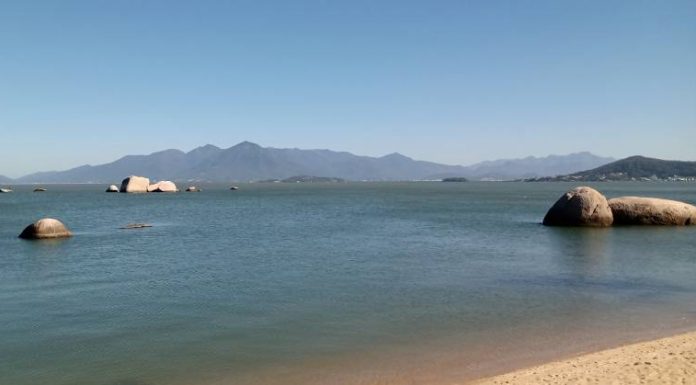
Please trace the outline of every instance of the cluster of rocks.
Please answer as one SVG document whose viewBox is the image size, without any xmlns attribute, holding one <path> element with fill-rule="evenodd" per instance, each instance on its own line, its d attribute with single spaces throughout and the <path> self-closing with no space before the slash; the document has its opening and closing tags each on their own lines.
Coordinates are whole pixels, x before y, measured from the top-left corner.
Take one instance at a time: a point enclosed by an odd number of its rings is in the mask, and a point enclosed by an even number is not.
<svg viewBox="0 0 696 385">
<path fill-rule="evenodd" d="M 151 184 L 149 178 L 138 176 L 129 176 L 122 181 L 119 191 L 123 193 L 137 193 L 160 192 L 177 192 L 179 191 L 176 185 L 170 181 L 162 181 Z M 111 185 L 107 190 L 107 192 L 114 192 L 115 185 Z"/>
<path fill-rule="evenodd" d="M 176 184 L 170 181 L 161 181 L 151 184 L 149 178 L 138 176 L 129 176 L 122 181 L 120 188 L 115 185 L 110 185 L 105 192 L 138 193 L 163 192 L 179 192 Z M 57 219 L 49 218 L 43 218 L 26 227 L 18 237 L 33 240 L 44 239 L 67 238 L 73 235 L 64 224 Z M 134 229 L 152 227 L 151 225 L 138 223 L 125 226 L 124 229 Z M 195 186 L 190 186 L 184 191 L 191 192 L 199 192 L 203 190 Z M 33 191 L 47 191 L 43 188 L 37 188 Z M 13 190 L 7 189 L 2 189 L 2 192 L 10 192 Z M 237 186 L 232 186 L 230 190 L 237 190 Z"/>
<path fill-rule="evenodd" d="M 682 202 L 657 198 L 637 197 L 632 196 L 620 197 L 607 200 L 605 196 L 593 188 L 581 186 L 567 192 L 557 200 L 544 217 L 543 224 L 549 226 L 576 226 L 605 227 L 616 225 L 696 225 L 696 206 Z M 71 237 L 73 235 L 66 226 L 58 220 L 51 218 L 44 218 L 26 227 L 18 237 L 26 239 L 50 239 Z M 167 181 L 159 182 L 151 185 L 148 178 L 133 176 L 125 178 L 121 186 L 120 192 L 178 192 L 174 183 Z M 151 227 L 146 224 L 131 224 L 123 228 L 129 229 Z M 194 186 L 190 186 L 186 191 L 201 191 Z M 116 186 L 111 186 L 106 191 L 113 191 Z"/>
<path fill-rule="evenodd" d="M 544 226 L 578 226 L 605 227 L 616 225 L 696 225 L 696 206 L 678 201 L 656 198 L 626 196 L 607 200 L 605 196 L 593 188 L 582 186 L 573 189 L 564 194 L 548 211 L 543 221 Z"/>
<path fill-rule="evenodd" d="M 63 238 L 67 238 L 72 236 L 72 232 L 59 220 L 52 218 L 43 218 L 28 226 L 20 233 L 19 238 L 30 240 L 54 239 Z M 138 229 L 152 227 L 152 225 L 141 223 L 127 224 L 121 229 Z"/>
<path fill-rule="evenodd" d="M 138 176 L 129 176 L 122 181 L 120 188 L 115 185 L 110 185 L 105 192 L 139 193 L 158 192 L 178 192 L 179 190 L 176 185 L 176 184 L 170 181 L 162 181 L 151 184 L 149 178 Z M 203 190 L 195 186 L 190 186 L 185 189 L 186 192 L 199 192 Z"/>
</svg>

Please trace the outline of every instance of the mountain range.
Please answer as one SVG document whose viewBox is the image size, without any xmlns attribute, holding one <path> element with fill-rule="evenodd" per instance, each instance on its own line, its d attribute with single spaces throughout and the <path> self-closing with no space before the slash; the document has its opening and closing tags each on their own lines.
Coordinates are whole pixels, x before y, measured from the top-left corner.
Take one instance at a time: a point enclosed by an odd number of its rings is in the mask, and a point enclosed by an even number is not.
<svg viewBox="0 0 696 385">
<path fill-rule="evenodd" d="M 588 152 L 580 152 L 567 155 L 551 155 L 544 157 L 535 157 L 531 156 L 520 159 L 505 159 L 481 162 L 467 167 L 467 171 L 464 176 L 475 179 L 482 180 L 510 180 L 543 176 L 552 176 L 565 174 L 583 170 L 591 169 L 614 161 L 614 158 L 597 156 Z"/>
<path fill-rule="evenodd" d="M 395 153 L 380 157 L 359 156 L 350 153 L 327 150 L 282 149 L 265 147 L 246 141 L 225 149 L 210 145 L 206 145 L 187 152 L 171 149 L 144 155 L 128 155 L 110 163 L 94 166 L 86 165 L 63 171 L 39 172 L 1 183 L 115 183 L 129 175 L 143 175 L 155 180 L 196 181 L 249 181 L 286 178 L 299 175 L 334 177 L 349 180 L 417 180 L 440 179 L 446 177 L 465 177 L 476 180 L 487 179 L 506 180 L 564 174 L 592 168 L 611 162 L 612 158 L 601 157 L 585 152 L 561 156 L 553 155 L 541 158 L 529 157 L 521 159 L 508 159 L 484 162 L 469 166 L 447 165 L 417 160 Z"/>
<path fill-rule="evenodd" d="M 696 162 L 664 160 L 639 156 L 631 156 L 596 168 L 554 177 L 538 178 L 536 180 L 545 181 L 609 181 L 655 179 L 665 180 L 674 179 L 696 179 Z"/>
</svg>

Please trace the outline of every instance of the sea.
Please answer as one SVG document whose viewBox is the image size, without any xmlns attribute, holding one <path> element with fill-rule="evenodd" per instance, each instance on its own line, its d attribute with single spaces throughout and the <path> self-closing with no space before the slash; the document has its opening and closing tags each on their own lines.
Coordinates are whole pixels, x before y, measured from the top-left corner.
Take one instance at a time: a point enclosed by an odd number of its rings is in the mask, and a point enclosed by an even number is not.
<svg viewBox="0 0 696 385">
<path fill-rule="evenodd" d="M 35 186 L 15 186 L 14 192 L 0 195 L 0 385 L 69 385 L 452 384 L 566 356 L 696 329 L 696 227 L 553 228 L 540 225 L 548 207 L 575 184 L 503 182 L 410 182 L 396 183 L 269 183 L 241 184 L 234 192 L 225 184 L 204 184 L 200 193 L 107 194 L 103 185 L 48 185 L 46 192 L 31 192 Z M 644 195 L 696 203 L 696 182 L 608 182 L 591 184 L 607 196 Z M 60 219 L 75 235 L 67 240 L 27 241 L 17 237 L 24 227 L 45 216 Z M 147 223 L 151 228 L 121 229 L 130 223 Z"/>
</svg>

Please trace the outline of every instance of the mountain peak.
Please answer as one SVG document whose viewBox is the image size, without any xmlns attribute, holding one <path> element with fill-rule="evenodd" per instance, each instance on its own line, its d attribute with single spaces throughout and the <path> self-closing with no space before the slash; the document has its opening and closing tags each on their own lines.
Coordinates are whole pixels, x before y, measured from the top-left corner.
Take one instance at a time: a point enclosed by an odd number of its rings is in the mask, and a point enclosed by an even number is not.
<svg viewBox="0 0 696 385">
<path fill-rule="evenodd" d="M 412 160 L 412 159 L 404 155 L 397 152 L 395 152 L 381 157 L 381 159 L 396 160 Z"/>
<path fill-rule="evenodd" d="M 241 148 L 258 149 L 262 148 L 261 146 L 255 143 L 248 141 L 244 141 L 237 144 L 230 148 Z"/>
<path fill-rule="evenodd" d="M 222 151 L 219 147 L 210 144 L 206 144 L 206 145 L 198 147 L 186 153 L 187 157 L 194 160 L 199 161 L 206 159 L 208 159 L 213 156 Z"/>
<path fill-rule="evenodd" d="M 200 146 L 196 148 L 193 150 L 192 151 L 200 150 L 205 151 L 216 150 L 220 150 L 220 148 L 214 145 L 210 144 L 205 144 L 207 145 Z"/>
<path fill-rule="evenodd" d="M 658 159 L 646 157 L 641 155 L 635 155 L 619 160 L 624 162 L 629 161 L 645 161 L 658 160 Z"/>
<path fill-rule="evenodd" d="M 170 156 L 174 156 L 184 154 L 184 152 L 180 150 L 176 149 L 168 149 L 164 150 L 151 153 L 150 156 L 165 156 L 169 155 Z"/>
</svg>

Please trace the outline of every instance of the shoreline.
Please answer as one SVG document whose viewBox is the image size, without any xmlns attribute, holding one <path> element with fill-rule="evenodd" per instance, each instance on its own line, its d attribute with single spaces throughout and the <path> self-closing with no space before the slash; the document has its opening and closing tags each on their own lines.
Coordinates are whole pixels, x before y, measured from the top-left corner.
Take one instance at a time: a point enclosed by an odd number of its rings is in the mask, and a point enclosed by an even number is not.
<svg viewBox="0 0 696 385">
<path fill-rule="evenodd" d="M 366 352 L 360 357 L 350 357 L 330 358 L 285 364 L 259 371 L 247 373 L 219 373 L 205 380 L 184 381 L 180 384 L 227 385 L 231 383 L 243 385 L 377 385 L 487 385 L 590 384 L 677 384 L 696 385 L 696 328 L 692 325 L 664 330 L 642 330 L 639 335 L 631 333 L 625 336 L 605 339 L 602 343 L 592 337 L 580 343 L 563 344 L 570 336 L 566 335 L 552 341 L 540 341 L 537 337 L 511 340 L 507 343 L 493 347 L 489 344 L 485 349 L 469 346 L 462 350 L 462 343 L 456 343 L 444 349 L 437 343 L 433 346 L 420 346 L 426 350 L 409 350 L 393 356 L 389 351 Z M 640 382 L 641 376 L 648 378 L 657 375 L 647 370 L 653 370 L 660 375 L 669 370 L 686 370 L 686 375 L 667 375 L 687 380 L 665 380 L 663 376 L 652 382 Z M 628 369 L 639 370 L 635 382 L 630 381 L 621 363 L 632 364 L 636 362 L 651 362 Z M 688 350 L 675 350 L 675 357 L 670 356 L 668 351 L 662 354 L 660 349 L 677 349 L 682 338 L 688 339 Z M 664 357 L 681 358 L 687 357 L 692 362 L 687 365 L 660 362 Z M 644 359 L 639 356 L 644 346 L 648 346 L 650 356 Z M 555 348 L 549 347 L 549 342 L 553 342 Z"/>
<path fill-rule="evenodd" d="M 488 385 L 511 384 L 528 385 L 545 384 L 588 384 L 592 383 L 607 384 L 671 384 L 696 385 L 696 330 L 667 337 L 623 345 L 590 353 L 586 353 L 525 368 L 494 376 L 461 383 L 468 385 Z"/>
</svg>

